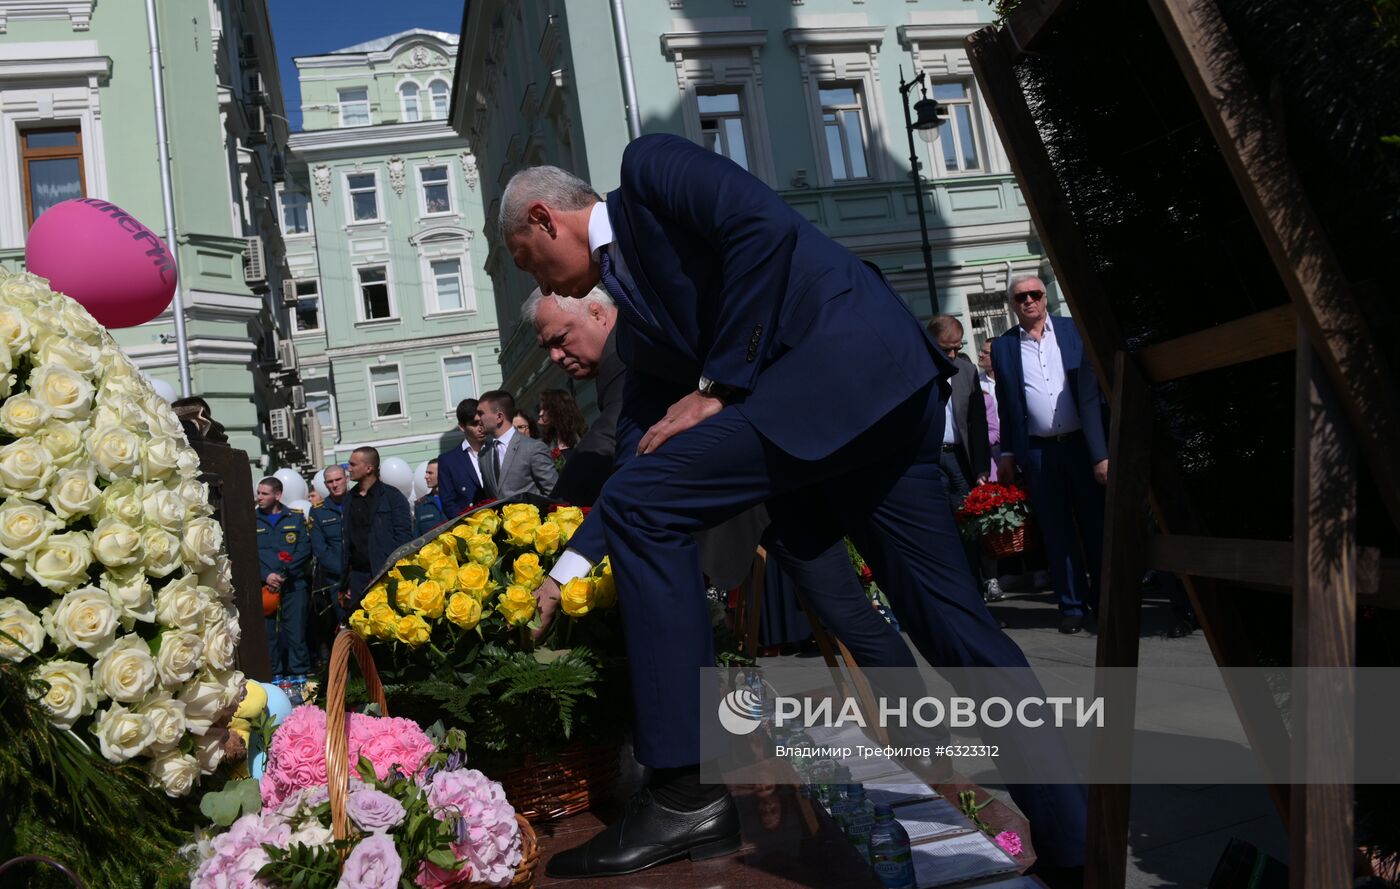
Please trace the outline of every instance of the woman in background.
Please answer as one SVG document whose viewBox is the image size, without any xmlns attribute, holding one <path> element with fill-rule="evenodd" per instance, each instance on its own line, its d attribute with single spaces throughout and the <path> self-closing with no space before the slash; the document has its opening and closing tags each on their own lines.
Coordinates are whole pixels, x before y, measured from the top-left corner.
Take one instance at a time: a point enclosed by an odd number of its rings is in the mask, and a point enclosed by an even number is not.
<svg viewBox="0 0 1400 889">
<path fill-rule="evenodd" d="M 523 409 L 519 409 L 515 413 L 512 419 L 512 425 L 516 432 L 527 437 L 539 439 L 540 435 L 539 429 L 534 419 Z"/>
<path fill-rule="evenodd" d="M 564 389 L 548 389 L 541 393 L 539 407 L 539 420 L 542 439 L 552 448 L 564 454 L 575 445 L 587 430 L 587 425 L 572 395 Z"/>
</svg>

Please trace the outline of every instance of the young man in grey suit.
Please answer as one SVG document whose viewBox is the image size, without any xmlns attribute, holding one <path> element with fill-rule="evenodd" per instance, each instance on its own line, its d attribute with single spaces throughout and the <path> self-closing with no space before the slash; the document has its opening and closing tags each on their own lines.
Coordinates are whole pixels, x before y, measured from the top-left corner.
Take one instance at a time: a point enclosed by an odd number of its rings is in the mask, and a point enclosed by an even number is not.
<svg viewBox="0 0 1400 889">
<path fill-rule="evenodd" d="M 480 396 L 477 415 L 487 436 L 480 458 L 483 485 L 489 497 L 500 501 L 528 493 L 549 496 L 559 478 L 549 447 L 542 442 L 516 433 L 510 421 L 515 412 L 515 402 L 510 392 L 495 389 Z"/>
</svg>

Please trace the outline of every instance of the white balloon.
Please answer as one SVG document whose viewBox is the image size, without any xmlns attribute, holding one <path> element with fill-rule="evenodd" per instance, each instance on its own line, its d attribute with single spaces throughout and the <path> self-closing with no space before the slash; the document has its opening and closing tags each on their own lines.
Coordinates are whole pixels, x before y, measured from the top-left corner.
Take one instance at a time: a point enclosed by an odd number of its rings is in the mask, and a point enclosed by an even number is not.
<svg viewBox="0 0 1400 889">
<path fill-rule="evenodd" d="M 177 390 L 169 383 L 163 380 L 152 377 L 147 377 L 152 387 L 160 397 L 168 403 L 171 403 L 178 398 Z"/>
<path fill-rule="evenodd" d="M 380 479 L 403 493 L 407 497 L 411 498 L 413 491 L 413 473 L 406 461 L 397 457 L 390 457 L 381 462 L 379 473 Z"/>
<path fill-rule="evenodd" d="M 304 514 L 309 514 L 312 506 L 309 500 L 303 499 L 289 501 L 283 500 L 283 506 L 292 509 L 299 511 Z"/>
<path fill-rule="evenodd" d="M 328 498 L 330 495 L 329 489 L 324 480 L 324 469 L 317 471 L 312 480 L 312 487 L 322 499 Z"/>
<path fill-rule="evenodd" d="M 428 461 L 423 461 L 414 469 L 413 478 L 413 500 L 427 495 L 430 489 L 427 483 L 426 476 Z"/>
<path fill-rule="evenodd" d="M 282 502 L 288 502 L 307 499 L 309 491 L 305 481 L 300 474 L 293 469 L 284 467 L 272 474 L 283 483 Z"/>
</svg>

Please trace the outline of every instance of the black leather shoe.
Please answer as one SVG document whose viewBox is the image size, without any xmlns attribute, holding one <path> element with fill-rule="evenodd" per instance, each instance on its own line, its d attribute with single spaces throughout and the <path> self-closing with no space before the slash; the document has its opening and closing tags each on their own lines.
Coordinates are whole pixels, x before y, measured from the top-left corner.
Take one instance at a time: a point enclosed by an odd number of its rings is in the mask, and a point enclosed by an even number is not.
<svg viewBox="0 0 1400 889">
<path fill-rule="evenodd" d="M 697 811 L 687 812 L 669 809 L 656 800 L 648 789 L 643 788 L 628 801 L 624 815 L 583 846 L 555 854 L 547 864 L 546 875 L 555 878 L 600 877 L 626 874 L 685 857 L 697 861 L 729 854 L 738 850 L 741 844 L 740 824 L 736 808 L 729 794 Z"/>
<path fill-rule="evenodd" d="M 1083 630 L 1084 617 L 1076 615 L 1074 616 L 1064 616 L 1060 622 L 1058 629 L 1060 633 L 1070 635 L 1079 633 Z"/>
</svg>

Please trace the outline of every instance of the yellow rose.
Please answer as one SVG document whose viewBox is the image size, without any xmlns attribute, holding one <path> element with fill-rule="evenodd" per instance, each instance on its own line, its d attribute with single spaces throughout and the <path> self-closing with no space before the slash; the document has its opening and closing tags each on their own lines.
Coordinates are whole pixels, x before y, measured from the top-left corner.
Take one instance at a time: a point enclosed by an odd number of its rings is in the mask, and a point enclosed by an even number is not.
<svg viewBox="0 0 1400 889">
<path fill-rule="evenodd" d="M 585 517 L 580 507 L 562 507 L 551 514 L 551 521 L 560 526 L 562 539 L 567 542 L 577 531 L 583 522 Z"/>
<path fill-rule="evenodd" d="M 582 617 L 587 615 L 596 605 L 595 582 L 592 578 L 582 577 L 567 582 L 561 589 L 561 605 L 564 613 L 572 617 Z"/>
<path fill-rule="evenodd" d="M 466 540 L 477 533 L 474 527 L 465 523 L 459 523 L 453 527 L 449 533 L 453 537 L 459 539 Z"/>
<path fill-rule="evenodd" d="M 534 505 L 522 503 L 512 503 L 507 505 L 502 508 L 501 512 L 504 521 L 522 517 L 529 517 L 537 523 L 541 520 L 538 508 Z"/>
<path fill-rule="evenodd" d="M 499 529 L 501 523 L 499 514 L 493 509 L 487 509 L 472 513 L 465 518 L 465 522 L 478 533 L 489 537 Z"/>
<path fill-rule="evenodd" d="M 561 544 L 561 527 L 553 522 L 545 522 L 535 529 L 534 540 L 534 548 L 542 555 L 551 555 L 558 550 Z"/>
<path fill-rule="evenodd" d="M 370 588 L 362 600 L 361 608 L 368 612 L 379 606 L 388 606 L 389 602 L 387 588 L 383 583 L 379 583 Z"/>
<path fill-rule="evenodd" d="M 435 581 L 445 589 L 449 589 L 455 584 L 458 566 L 455 559 L 443 557 L 436 560 L 427 568 L 428 574 L 428 580 Z"/>
<path fill-rule="evenodd" d="M 528 623 L 534 615 L 536 604 L 535 596 L 526 587 L 516 584 L 511 584 L 501 596 L 496 607 L 497 611 L 502 614 L 510 626 L 519 626 Z"/>
<path fill-rule="evenodd" d="M 423 618 L 415 614 L 401 617 L 398 621 L 396 627 L 396 635 L 398 640 L 413 647 L 423 645 L 429 641 L 431 634 L 431 628 Z"/>
<path fill-rule="evenodd" d="M 544 577 L 544 570 L 537 555 L 533 553 L 525 553 L 515 559 L 513 566 L 513 573 L 515 582 L 531 591 L 539 587 Z"/>
<path fill-rule="evenodd" d="M 369 623 L 372 634 L 378 638 L 389 640 L 396 638 L 396 628 L 399 616 L 395 611 L 386 604 L 369 610 Z"/>
<path fill-rule="evenodd" d="M 456 549 L 456 537 L 452 532 L 448 531 L 441 534 L 433 541 L 437 546 L 441 547 L 445 554 L 455 553 Z"/>
<path fill-rule="evenodd" d="M 447 604 L 445 613 L 448 620 L 464 630 L 474 629 L 480 621 L 482 614 L 480 602 L 474 596 L 463 593 L 457 593 L 452 595 Z"/>
<path fill-rule="evenodd" d="M 489 569 L 478 563 L 472 562 L 462 566 L 457 570 L 456 585 L 458 589 L 473 596 L 479 601 L 484 601 L 491 587 L 491 581 Z"/>
<path fill-rule="evenodd" d="M 412 608 L 415 613 L 428 618 L 436 619 L 441 617 L 443 613 L 445 596 L 443 586 L 436 581 L 428 580 L 417 585 L 412 596 Z"/>
<path fill-rule="evenodd" d="M 352 630 L 364 638 L 372 635 L 369 616 L 366 610 L 362 608 L 355 611 L 350 617 L 348 623 Z"/>
<path fill-rule="evenodd" d="M 416 582 L 407 580 L 399 580 L 394 593 L 394 602 L 400 612 L 408 612 L 412 610 L 413 593 L 417 586 Z"/>
<path fill-rule="evenodd" d="M 437 542 L 433 542 L 423 546 L 419 551 L 415 559 L 415 563 L 426 570 L 430 567 L 432 563 L 445 557 L 446 554 L 441 546 Z"/>
<path fill-rule="evenodd" d="M 617 592 L 613 576 L 610 572 L 606 572 L 594 579 L 595 589 L 595 607 L 602 609 L 611 609 L 617 605 Z"/>
<path fill-rule="evenodd" d="M 520 517 L 513 519 L 508 519 L 504 523 L 507 544 L 514 546 L 528 547 L 533 545 L 534 533 L 539 524 L 537 520 L 532 520 L 528 517 Z"/>
<path fill-rule="evenodd" d="M 467 542 L 469 554 L 471 561 L 488 567 L 494 564 L 499 555 L 498 549 L 492 539 L 485 535 L 477 535 L 469 538 Z"/>
</svg>

